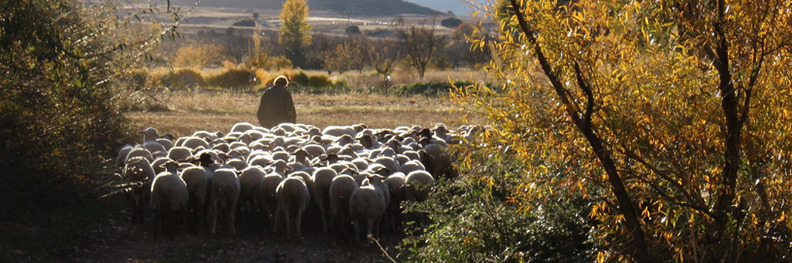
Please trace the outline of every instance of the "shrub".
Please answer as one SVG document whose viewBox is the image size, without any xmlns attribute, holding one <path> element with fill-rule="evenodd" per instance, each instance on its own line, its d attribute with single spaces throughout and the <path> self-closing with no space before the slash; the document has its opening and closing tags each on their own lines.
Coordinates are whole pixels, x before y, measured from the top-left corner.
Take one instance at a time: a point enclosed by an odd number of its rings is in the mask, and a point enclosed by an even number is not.
<svg viewBox="0 0 792 263">
<path fill-rule="evenodd" d="M 333 84 L 328 75 L 324 74 L 316 74 L 314 75 L 310 75 L 308 78 L 308 86 L 315 87 L 320 87 L 324 88 L 332 86 Z"/>
<path fill-rule="evenodd" d="M 298 72 L 298 73 L 292 76 L 290 76 L 290 81 L 301 86 L 309 86 L 309 80 L 308 76 L 305 72 L 301 71 Z"/>
<path fill-rule="evenodd" d="M 426 96 L 430 96 L 434 97 L 447 95 L 452 88 L 452 83 L 446 82 L 429 82 L 425 83 L 417 83 L 410 85 L 403 85 L 394 91 L 398 94 L 418 94 Z M 472 85 L 474 82 L 466 81 L 457 81 L 453 83 L 454 86 L 465 86 Z"/>
<path fill-rule="evenodd" d="M 252 78 L 256 76 L 251 70 L 244 68 L 228 68 L 228 67 L 219 73 L 210 75 L 211 76 L 206 77 L 206 85 L 216 87 L 231 89 L 235 90 L 251 88 L 255 83 Z"/>
<path fill-rule="evenodd" d="M 489 152 L 483 149 L 469 149 L 479 162 L 469 165 L 475 169 L 467 169 L 464 176 L 452 181 L 440 181 L 427 202 L 420 204 L 408 204 L 407 213 L 425 213 L 431 223 L 424 231 L 408 230 L 412 234 L 404 239 L 400 247 L 409 253 L 404 253 L 411 261 L 431 262 L 592 262 L 594 253 L 588 238 L 593 222 L 588 216 L 590 201 L 573 193 L 556 198 L 534 200 L 535 209 L 524 211 L 511 194 L 520 189 L 519 179 L 525 165 L 505 151 Z M 407 222 L 408 226 L 416 225 L 416 222 Z"/>
<path fill-rule="evenodd" d="M 176 70 L 171 70 L 165 73 L 158 77 L 161 85 L 173 91 L 179 91 L 194 88 L 205 84 L 205 81 L 200 71 L 196 70 L 192 68 L 181 68 Z"/>
</svg>

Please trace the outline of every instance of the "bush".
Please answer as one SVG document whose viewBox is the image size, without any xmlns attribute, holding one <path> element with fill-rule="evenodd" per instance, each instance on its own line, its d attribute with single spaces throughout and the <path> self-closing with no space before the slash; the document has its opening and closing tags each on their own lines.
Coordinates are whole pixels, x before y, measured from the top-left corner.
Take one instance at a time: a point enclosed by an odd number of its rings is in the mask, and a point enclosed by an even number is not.
<svg viewBox="0 0 792 263">
<path fill-rule="evenodd" d="M 190 68 L 181 68 L 176 70 L 171 70 L 155 78 L 159 80 L 160 85 L 173 91 L 180 91 L 189 89 L 193 89 L 206 83 L 200 71 Z"/>
<path fill-rule="evenodd" d="M 315 74 L 317 75 L 312 75 L 308 77 L 308 86 L 326 88 L 332 86 L 333 84 L 328 75 L 324 74 Z"/>
<path fill-rule="evenodd" d="M 593 262 L 593 247 L 587 238 L 593 224 L 588 216 L 590 202 L 580 196 L 571 194 L 562 198 L 553 198 L 535 203 L 535 209 L 528 211 L 521 210 L 512 193 L 520 187 L 519 180 L 524 164 L 509 154 L 502 152 L 490 154 L 481 149 L 476 159 L 482 161 L 472 165 L 476 170 L 465 171 L 466 175 L 455 180 L 440 182 L 427 202 L 420 204 L 408 204 L 407 212 L 425 212 L 431 224 L 422 231 L 409 231 L 415 235 L 404 239 L 401 246 L 409 260 L 423 262 Z"/>
<path fill-rule="evenodd" d="M 122 75 L 119 69 L 129 69 L 123 60 L 116 60 L 117 53 L 109 52 L 100 56 L 89 52 L 103 53 L 114 46 L 94 30 L 108 30 L 90 28 L 92 15 L 80 8 L 81 4 L 71 1 L 55 1 L 44 4 L 33 4 L 28 1 L 7 1 L 0 4 L 0 9 L 10 13 L 14 19 L 0 19 L 0 71 L 5 75 L 0 80 L 0 143 L 3 149 L 0 153 L 0 166 L 3 170 L 3 179 L 6 183 L 0 185 L 0 219 L 33 209 L 70 204 L 92 192 L 74 184 L 83 184 L 86 172 L 100 165 L 97 154 L 111 151 L 115 141 L 122 133 L 125 123 L 113 99 L 116 94 L 117 77 Z"/>
<path fill-rule="evenodd" d="M 309 80 L 308 76 L 305 72 L 301 71 L 298 72 L 298 73 L 292 76 L 290 76 L 290 81 L 295 84 L 297 84 L 301 86 L 309 86 Z"/>
<path fill-rule="evenodd" d="M 236 90 L 242 89 L 246 89 L 250 88 L 256 84 L 253 80 L 255 76 L 254 72 L 248 69 L 244 68 L 228 68 L 219 73 L 210 75 L 211 76 L 206 77 L 206 85 L 210 86 Z"/>
<path fill-rule="evenodd" d="M 410 85 L 403 85 L 394 91 L 398 94 L 417 94 L 434 97 L 447 95 L 452 88 L 452 83 L 446 82 L 430 82 L 426 83 L 417 83 Z M 465 86 L 472 85 L 474 82 L 466 81 L 457 81 L 453 83 L 454 86 Z"/>
</svg>

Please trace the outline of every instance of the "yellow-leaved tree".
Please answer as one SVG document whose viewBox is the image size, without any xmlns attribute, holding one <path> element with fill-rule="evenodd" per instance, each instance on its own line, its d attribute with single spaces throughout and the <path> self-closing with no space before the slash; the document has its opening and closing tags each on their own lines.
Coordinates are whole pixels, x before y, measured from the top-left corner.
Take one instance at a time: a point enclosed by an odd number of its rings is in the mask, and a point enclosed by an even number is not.
<svg viewBox="0 0 792 263">
<path fill-rule="evenodd" d="M 279 33 L 279 40 L 284 56 L 290 60 L 294 66 L 304 66 L 306 61 L 306 56 L 303 47 L 311 43 L 311 35 L 307 32 L 313 28 L 307 22 L 309 7 L 305 0 L 286 0 L 283 5 L 280 17 L 283 23 Z"/>
<path fill-rule="evenodd" d="M 792 77 L 792 4 L 788 1 L 709 0 L 639 1 L 602 0 L 585 1 L 499 0 L 478 13 L 480 32 L 493 21 L 499 34 L 495 40 L 483 34 L 475 45 L 492 48 L 497 56 L 488 68 L 499 80 L 488 87 L 461 87 L 452 97 L 489 117 L 492 127 L 483 137 L 482 151 L 503 150 L 486 147 L 503 145 L 524 163 L 519 185 L 512 188 L 510 200 L 526 213 L 543 207 L 532 207 L 533 200 L 549 200 L 575 194 L 592 201 L 589 215 L 594 221 L 590 239 L 597 243 L 597 261 L 664 261 L 729 262 L 764 260 L 775 262 L 790 260 L 792 237 L 790 214 L 792 149 L 791 91 Z M 476 169 L 475 154 L 463 155 L 463 170 Z"/>
</svg>

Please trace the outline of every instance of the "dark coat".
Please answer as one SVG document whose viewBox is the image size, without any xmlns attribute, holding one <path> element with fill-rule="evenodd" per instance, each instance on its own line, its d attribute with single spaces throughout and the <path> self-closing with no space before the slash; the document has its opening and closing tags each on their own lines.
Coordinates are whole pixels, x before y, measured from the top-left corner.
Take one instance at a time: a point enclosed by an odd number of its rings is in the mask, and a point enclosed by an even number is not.
<svg viewBox="0 0 792 263">
<path fill-rule="evenodd" d="M 259 121 L 259 125 L 263 127 L 270 128 L 281 123 L 296 123 L 296 113 L 294 104 L 290 93 L 286 89 L 285 87 L 275 85 L 267 89 L 261 97 L 257 112 L 257 116 Z"/>
</svg>

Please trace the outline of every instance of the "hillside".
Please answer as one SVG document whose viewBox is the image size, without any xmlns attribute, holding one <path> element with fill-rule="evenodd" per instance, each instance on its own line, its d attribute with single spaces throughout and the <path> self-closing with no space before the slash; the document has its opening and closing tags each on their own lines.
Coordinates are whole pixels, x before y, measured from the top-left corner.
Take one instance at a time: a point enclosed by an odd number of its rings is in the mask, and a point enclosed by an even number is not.
<svg viewBox="0 0 792 263">
<path fill-rule="evenodd" d="M 307 0 L 309 6 L 312 11 L 330 11 L 345 15 L 368 16 L 391 16 L 401 14 L 413 14 L 424 15 L 441 14 L 441 12 L 415 4 L 399 0 Z M 202 0 L 199 5 L 203 7 L 213 7 L 243 9 L 249 9 L 280 10 L 284 0 Z M 194 4 L 195 0 L 171 0 L 171 5 L 190 5 Z"/>
</svg>

